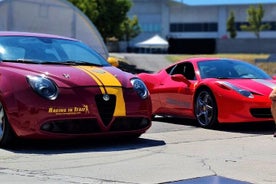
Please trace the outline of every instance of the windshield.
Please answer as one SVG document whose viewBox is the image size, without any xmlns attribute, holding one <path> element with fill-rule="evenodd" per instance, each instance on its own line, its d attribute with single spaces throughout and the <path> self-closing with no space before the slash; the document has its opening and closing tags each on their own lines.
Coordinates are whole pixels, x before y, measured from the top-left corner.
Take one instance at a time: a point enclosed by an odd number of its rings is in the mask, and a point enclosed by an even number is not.
<svg viewBox="0 0 276 184">
<path fill-rule="evenodd" d="M 230 79 L 271 79 L 271 77 L 262 70 L 259 68 L 249 63 L 240 61 L 223 59 L 218 59 L 220 60 L 212 60 L 201 62 L 198 63 L 198 65 L 200 73 L 202 79 L 207 78 L 211 78 Z"/>
<path fill-rule="evenodd" d="M 0 59 L 3 61 L 21 62 L 42 63 L 65 64 L 89 64 L 93 65 L 106 66 L 110 64 L 101 56 L 96 52 L 81 42 L 73 40 L 69 40 L 57 38 L 40 37 L 30 36 L 5 36 L 0 38 Z"/>
</svg>

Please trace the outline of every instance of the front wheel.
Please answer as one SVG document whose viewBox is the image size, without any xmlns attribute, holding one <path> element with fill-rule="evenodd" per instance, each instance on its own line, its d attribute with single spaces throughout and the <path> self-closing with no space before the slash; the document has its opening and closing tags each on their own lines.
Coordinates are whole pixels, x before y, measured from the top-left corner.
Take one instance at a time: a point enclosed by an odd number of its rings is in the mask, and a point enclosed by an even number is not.
<svg viewBox="0 0 276 184">
<path fill-rule="evenodd" d="M 209 89 L 203 89 L 205 90 L 201 90 L 197 95 L 195 101 L 195 114 L 197 121 L 199 125 L 200 126 L 204 128 L 214 128 L 217 123 L 217 107 L 215 99 L 212 93 Z"/>
<path fill-rule="evenodd" d="M 0 102 L 0 147 L 10 147 L 13 142 L 15 138 L 14 132 L 13 131 L 10 125 L 6 115 L 2 104 Z"/>
</svg>

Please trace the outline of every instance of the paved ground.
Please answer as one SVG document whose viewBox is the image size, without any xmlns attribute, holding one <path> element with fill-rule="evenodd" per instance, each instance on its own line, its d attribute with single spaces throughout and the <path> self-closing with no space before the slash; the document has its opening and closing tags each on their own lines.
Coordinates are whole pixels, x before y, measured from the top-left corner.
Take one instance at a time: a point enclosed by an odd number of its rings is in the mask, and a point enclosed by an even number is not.
<svg viewBox="0 0 276 184">
<path fill-rule="evenodd" d="M 166 59 L 166 55 L 158 54 L 144 54 L 126 53 L 111 53 L 112 56 L 117 56 L 117 57 L 125 59 L 129 65 L 131 65 L 139 72 L 143 71 L 150 72 L 156 72 L 163 68 L 168 66 L 173 63 L 170 62 Z"/>
<path fill-rule="evenodd" d="M 162 119 L 157 119 L 150 130 L 135 142 L 93 142 L 88 141 L 81 143 L 70 141 L 64 144 L 57 142 L 31 144 L 27 143 L 21 145 L 21 148 L 14 150 L 8 150 L 0 149 L 0 179 L 1 183 L 21 183 L 28 184 L 35 183 L 66 184 L 70 183 L 79 184 L 91 183 L 112 184 L 162 184 L 160 183 L 183 184 L 244 184 L 248 183 L 259 184 L 272 184 L 276 183 L 276 139 L 272 137 L 272 132 L 269 128 L 257 128 L 253 129 L 247 128 L 242 129 L 230 128 L 225 128 L 218 130 L 208 130 L 189 125 L 186 121 L 178 119 L 173 122 L 165 121 L 159 121 Z"/>
</svg>

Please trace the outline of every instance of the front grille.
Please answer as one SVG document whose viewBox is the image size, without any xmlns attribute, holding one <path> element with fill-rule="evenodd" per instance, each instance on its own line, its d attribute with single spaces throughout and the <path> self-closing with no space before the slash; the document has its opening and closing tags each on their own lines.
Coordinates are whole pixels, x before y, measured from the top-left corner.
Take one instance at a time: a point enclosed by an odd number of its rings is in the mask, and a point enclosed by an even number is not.
<svg viewBox="0 0 276 184">
<path fill-rule="evenodd" d="M 250 109 L 250 112 L 253 117 L 260 118 L 272 118 L 272 116 L 271 109 L 269 108 L 252 108 L 254 109 Z"/>
<path fill-rule="evenodd" d="M 98 123 L 96 119 L 74 119 L 72 120 L 64 120 L 49 122 L 46 123 L 41 126 L 41 130 L 54 133 L 75 134 L 81 134 L 96 133 L 101 132 L 100 127 L 99 129 Z"/>
<path fill-rule="evenodd" d="M 149 119 L 143 118 L 131 118 L 127 117 L 125 118 L 116 118 L 116 119 L 113 123 L 111 127 L 110 131 L 126 131 L 141 130 L 146 128 L 150 126 L 151 125 L 151 121 Z"/>
<path fill-rule="evenodd" d="M 103 95 L 102 94 L 100 95 L 96 95 L 95 98 L 96 103 L 98 110 L 98 111 L 103 122 L 105 126 L 108 126 L 112 119 L 114 113 L 116 102 L 116 96 L 114 95 L 109 95 L 110 99 L 106 101 L 103 99 Z"/>
<path fill-rule="evenodd" d="M 41 130 L 48 132 L 56 133 L 69 134 L 87 134 L 98 133 L 102 133 L 102 131 L 98 124 L 97 120 L 95 119 L 74 119 L 70 120 L 63 120 L 53 121 L 45 123 L 41 126 Z M 146 118 L 135 118 L 123 117 L 121 118 L 116 118 L 112 124 L 110 131 L 111 132 L 119 132 L 141 130 L 145 129 L 152 125 L 150 119 Z"/>
</svg>

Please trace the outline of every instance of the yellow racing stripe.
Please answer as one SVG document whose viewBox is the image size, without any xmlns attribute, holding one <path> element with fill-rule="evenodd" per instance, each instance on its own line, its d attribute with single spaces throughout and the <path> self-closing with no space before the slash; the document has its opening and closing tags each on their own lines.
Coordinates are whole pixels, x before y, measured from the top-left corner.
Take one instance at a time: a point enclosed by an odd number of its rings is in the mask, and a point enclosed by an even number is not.
<svg viewBox="0 0 276 184">
<path fill-rule="evenodd" d="M 98 85 L 101 90 L 102 94 L 112 94 L 116 95 L 116 104 L 113 116 L 125 116 L 126 114 L 125 102 L 124 100 L 122 86 L 119 80 L 113 75 L 105 70 L 102 69 L 102 68 L 91 66 L 74 66 L 77 68 L 85 72 L 92 78 L 93 78 Z"/>
</svg>

